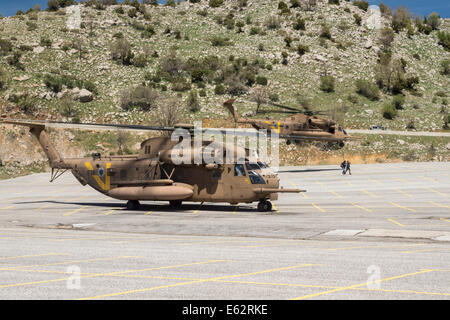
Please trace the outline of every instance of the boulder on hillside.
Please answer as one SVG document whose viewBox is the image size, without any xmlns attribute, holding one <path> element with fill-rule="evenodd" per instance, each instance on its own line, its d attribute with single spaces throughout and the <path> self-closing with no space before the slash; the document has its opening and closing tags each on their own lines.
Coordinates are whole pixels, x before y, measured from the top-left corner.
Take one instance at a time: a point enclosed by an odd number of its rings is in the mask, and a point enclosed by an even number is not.
<svg viewBox="0 0 450 320">
<path fill-rule="evenodd" d="M 82 89 L 78 94 L 78 100 L 83 103 L 91 102 L 93 99 L 93 94 L 89 91 L 85 89 Z"/>
</svg>

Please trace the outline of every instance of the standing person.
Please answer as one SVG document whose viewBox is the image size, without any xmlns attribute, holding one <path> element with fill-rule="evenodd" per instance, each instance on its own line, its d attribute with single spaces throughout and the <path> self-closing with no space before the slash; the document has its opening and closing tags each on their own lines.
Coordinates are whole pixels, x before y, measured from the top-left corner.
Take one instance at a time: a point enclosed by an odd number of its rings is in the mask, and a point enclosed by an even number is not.
<svg viewBox="0 0 450 320">
<path fill-rule="evenodd" d="M 347 166 L 346 161 L 345 159 L 341 164 L 340 166 L 342 170 L 342 175 L 345 175 Z"/>
<path fill-rule="evenodd" d="M 346 161 L 346 168 L 345 172 L 347 172 L 348 170 L 349 174 L 350 176 L 351 174 L 350 163 L 351 165 L 350 161 Z"/>
</svg>

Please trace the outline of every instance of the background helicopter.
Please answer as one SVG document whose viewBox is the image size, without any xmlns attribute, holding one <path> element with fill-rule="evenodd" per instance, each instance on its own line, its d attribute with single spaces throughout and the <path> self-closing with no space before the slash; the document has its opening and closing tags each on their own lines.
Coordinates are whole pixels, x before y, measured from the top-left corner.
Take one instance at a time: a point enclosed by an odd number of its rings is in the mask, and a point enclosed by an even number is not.
<svg viewBox="0 0 450 320">
<path fill-rule="evenodd" d="M 37 139 L 49 160 L 52 170 L 51 183 L 69 169 L 82 185 L 88 185 L 107 196 L 121 200 L 127 200 L 127 208 L 131 210 L 138 209 L 142 200 L 168 201 L 173 208 L 180 208 L 183 201 L 202 202 L 227 202 L 231 204 L 258 202 L 258 211 L 272 211 L 271 200 L 277 200 L 278 193 L 291 193 L 304 192 L 304 190 L 280 188 L 278 175 L 263 163 L 257 161 L 251 162 L 245 149 L 228 144 L 211 141 L 203 141 L 198 151 L 202 154 L 219 154 L 225 158 L 229 152 L 233 153 L 234 163 L 226 164 L 204 163 L 176 165 L 172 159 L 172 151 L 179 141 L 173 141 L 171 137 L 163 136 L 148 139 L 142 142 L 139 154 L 123 156 L 104 156 L 97 154 L 84 158 L 63 158 L 52 144 L 46 131 L 46 127 L 81 128 L 95 130 L 102 129 L 123 129 L 143 131 L 149 130 L 164 131 L 173 131 L 178 127 L 154 127 L 150 126 L 101 124 L 70 124 L 48 121 L 3 119 L 0 123 L 11 124 L 29 127 L 31 132 Z M 191 142 L 190 147 L 191 155 L 195 154 L 195 145 Z M 237 155 L 244 155 L 246 159 L 237 159 Z M 191 125 L 180 128 L 192 129 Z"/>
<path fill-rule="evenodd" d="M 288 146 L 292 142 L 298 143 L 304 140 L 333 142 L 338 143 L 340 147 L 344 147 L 344 141 L 352 138 L 347 133 L 340 125 L 333 120 L 324 118 L 317 117 L 316 115 L 321 113 L 307 110 L 304 111 L 294 108 L 273 103 L 271 105 L 285 110 L 273 110 L 263 111 L 266 113 L 272 113 L 270 112 L 293 114 L 283 120 L 265 119 L 256 119 L 244 118 L 239 115 L 233 105 L 236 99 L 230 99 L 223 104 L 230 112 L 233 118 L 236 123 L 248 124 L 252 125 L 256 130 L 265 129 L 269 131 L 275 131 L 279 133 L 279 137 L 287 140 L 286 142 Z"/>
</svg>

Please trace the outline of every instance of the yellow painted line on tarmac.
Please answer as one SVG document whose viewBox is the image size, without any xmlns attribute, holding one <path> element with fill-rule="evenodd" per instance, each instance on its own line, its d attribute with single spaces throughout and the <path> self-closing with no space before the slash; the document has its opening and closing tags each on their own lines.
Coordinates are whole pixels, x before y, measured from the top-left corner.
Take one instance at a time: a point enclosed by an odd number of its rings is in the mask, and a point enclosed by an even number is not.
<svg viewBox="0 0 450 320">
<path fill-rule="evenodd" d="M 329 251 L 339 251 L 344 250 L 363 249 L 380 249 L 391 248 L 406 247 L 410 247 L 425 246 L 428 244 L 420 243 L 419 244 L 405 245 L 380 245 L 370 246 L 366 245 L 358 246 L 345 247 L 329 248 L 319 248 L 321 249 Z"/>
<path fill-rule="evenodd" d="M 314 182 L 316 183 L 323 187 L 325 185 L 323 183 L 317 180 Z"/>
<path fill-rule="evenodd" d="M 417 212 L 416 210 L 409 208 L 393 202 L 391 202 L 389 203 L 399 208 L 413 212 Z"/>
<path fill-rule="evenodd" d="M 203 204 L 203 202 L 201 202 L 201 203 L 197 209 L 195 211 L 194 209 L 194 214 L 198 214 L 198 212 L 201 208 Z"/>
<path fill-rule="evenodd" d="M 448 195 L 444 193 L 438 191 L 432 188 L 426 187 L 424 188 L 427 190 L 433 192 L 440 195 L 444 197 L 447 197 Z"/>
<path fill-rule="evenodd" d="M 155 290 L 168 288 L 181 286 L 193 284 L 206 282 L 210 282 L 227 279 L 239 277 L 249 276 L 259 274 L 292 269 L 310 266 L 316 266 L 313 264 L 303 264 L 299 265 L 287 267 L 265 270 L 255 272 L 218 277 L 183 282 L 172 284 L 154 287 L 132 290 L 112 293 L 95 296 L 79 299 L 80 300 L 96 299 L 101 298 L 116 296 L 129 294 L 146 292 Z"/>
<path fill-rule="evenodd" d="M 363 206 L 359 205 L 355 203 L 351 203 L 352 205 L 363 210 L 367 212 L 372 212 L 372 210 Z"/>
<path fill-rule="evenodd" d="M 273 208 L 276 212 L 277 214 L 279 211 L 275 205 L 273 203 L 272 205 Z"/>
<path fill-rule="evenodd" d="M 344 197 L 340 194 L 332 190 L 328 190 L 331 191 L 329 192 L 336 196 L 340 198 L 342 198 Z"/>
<path fill-rule="evenodd" d="M 437 207 L 446 208 L 450 208 L 450 206 L 448 205 L 446 205 L 434 202 L 435 201 L 429 201 L 429 203 Z"/>
<path fill-rule="evenodd" d="M 26 255 L 16 256 L 0 257 L 0 260 L 19 259 L 20 258 L 36 257 L 49 256 L 69 255 L 68 254 L 56 253 L 45 253 L 47 254 L 42 254 Z"/>
<path fill-rule="evenodd" d="M 419 177 L 425 180 L 427 180 L 431 182 L 438 182 L 436 179 L 423 176 L 421 176 Z"/>
<path fill-rule="evenodd" d="M 167 269 L 186 266 L 192 265 L 209 263 L 216 262 L 229 261 L 227 260 L 210 260 L 208 261 L 193 263 L 178 265 L 162 267 L 156 267 L 143 269 L 131 270 L 121 271 L 108 273 L 98 274 L 92 274 L 80 276 L 80 278 L 92 278 L 106 276 L 114 276 L 118 274 L 121 274 L 137 272 L 142 272 L 154 270 L 158 270 Z M 0 285 L 0 288 L 13 287 L 29 285 L 48 283 L 55 282 L 67 281 L 71 277 L 62 278 L 56 279 L 46 280 L 31 282 L 19 283 L 4 285 Z M 18 267 L 15 269 L 20 269 L 24 267 Z M 118 257 L 121 258 L 123 257 Z M 126 257 L 129 258 L 131 257 Z M 95 259 L 90 259 L 93 260 Z M 99 260 L 101 259 L 96 259 Z M 22 271 L 24 270 L 19 270 Z"/>
<path fill-rule="evenodd" d="M 417 250 L 401 251 L 401 253 L 409 254 L 414 253 L 430 252 L 439 251 L 446 251 L 450 250 L 450 248 L 435 248 L 431 249 L 425 249 Z"/>
<path fill-rule="evenodd" d="M 387 220 L 401 227 L 404 227 L 404 225 L 391 218 L 388 218 Z"/>
<path fill-rule="evenodd" d="M 392 179 L 403 183 L 409 184 L 410 182 L 408 180 L 400 178 L 394 178 Z"/>
<path fill-rule="evenodd" d="M 361 190 L 361 191 L 374 198 L 375 198 L 379 197 L 373 193 L 368 191 L 364 189 Z"/>
<path fill-rule="evenodd" d="M 307 199 L 308 197 L 309 199 L 308 194 L 307 196 L 305 192 L 302 192 L 301 194 L 303 197 Z M 297 185 L 291 182 L 289 183 L 296 189 L 298 189 Z"/>
<path fill-rule="evenodd" d="M 343 291 L 357 288 L 367 286 L 373 284 L 384 282 L 388 281 L 407 277 L 422 274 L 432 272 L 436 270 L 430 269 L 426 269 L 428 270 L 424 270 L 416 272 L 405 274 L 400 275 L 374 281 L 367 281 L 363 283 L 357 284 L 351 286 L 334 289 L 321 292 L 307 295 L 295 298 L 292 300 L 299 300 L 311 298 L 327 294 Z"/>
<path fill-rule="evenodd" d="M 103 214 L 107 216 L 111 214 L 116 211 L 121 209 L 121 207 L 117 207 L 119 208 L 115 208 Z"/>
<path fill-rule="evenodd" d="M 69 216 L 78 212 L 79 212 L 88 207 L 87 205 L 85 206 L 83 206 L 75 210 L 65 213 L 64 216 Z"/>
<path fill-rule="evenodd" d="M 316 204 L 312 203 L 311 203 L 313 207 L 314 207 L 318 210 L 324 213 L 327 211 L 317 206 Z"/>
<path fill-rule="evenodd" d="M 449 222 L 450 224 L 450 220 L 444 218 L 440 218 L 441 221 Z"/>
<path fill-rule="evenodd" d="M 379 181 L 374 179 L 370 179 L 370 177 L 368 180 L 377 184 L 381 185 L 383 184 Z"/>
<path fill-rule="evenodd" d="M 143 215 L 149 215 L 153 213 L 153 210 L 147 212 Z"/>
<path fill-rule="evenodd" d="M 0 270 L 11 270 L 27 268 L 35 267 L 48 266 L 64 265 L 71 264 L 87 262 L 102 261 L 106 261 L 124 259 L 134 258 L 138 258 L 139 257 L 127 256 L 117 256 L 119 257 L 101 258 L 86 259 L 78 260 L 71 260 L 67 261 L 59 262 L 44 264 L 28 265 L 22 266 L 8 267 L 0 268 Z M 2 287 L 1 285 L 0 288 Z"/>
<path fill-rule="evenodd" d="M 4 210 L 9 209 L 14 207 L 16 205 L 10 205 L 12 206 L 8 206 L 6 207 L 0 208 L 0 210 Z"/>
<path fill-rule="evenodd" d="M 412 198 L 412 195 L 409 194 L 399 189 L 395 188 L 393 188 L 393 190 L 406 196 L 410 198 Z"/>
</svg>

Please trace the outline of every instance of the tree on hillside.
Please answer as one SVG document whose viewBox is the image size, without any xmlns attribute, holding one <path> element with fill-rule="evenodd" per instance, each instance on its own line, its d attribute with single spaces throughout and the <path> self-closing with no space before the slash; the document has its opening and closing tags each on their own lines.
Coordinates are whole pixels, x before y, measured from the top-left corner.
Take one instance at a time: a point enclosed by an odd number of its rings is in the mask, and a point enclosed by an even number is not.
<svg viewBox="0 0 450 320">
<path fill-rule="evenodd" d="M 438 13 L 434 12 L 433 12 L 428 16 L 427 23 L 433 30 L 437 30 L 439 27 L 441 23 L 440 17 Z"/>
<path fill-rule="evenodd" d="M 397 33 L 407 27 L 410 23 L 411 18 L 412 16 L 409 10 L 406 6 L 401 6 L 394 11 L 392 22 L 392 27 Z"/>
<path fill-rule="evenodd" d="M 256 113 L 259 113 L 259 109 L 261 105 L 262 104 L 266 103 L 268 98 L 268 94 L 267 89 L 263 86 L 257 86 L 259 87 L 254 88 L 252 94 L 252 99 L 257 105 Z"/>
<path fill-rule="evenodd" d="M 379 35 L 379 41 L 383 47 L 383 48 L 385 51 L 389 50 L 394 39 L 394 33 L 392 29 L 390 28 L 384 28 L 380 30 Z"/>
</svg>

